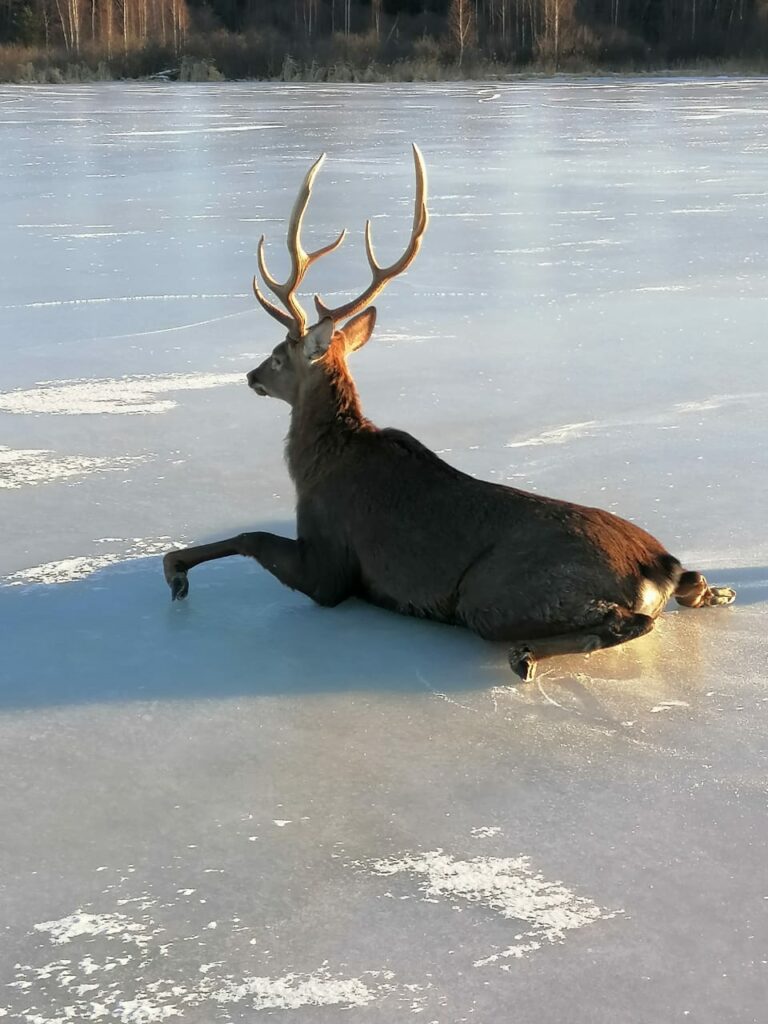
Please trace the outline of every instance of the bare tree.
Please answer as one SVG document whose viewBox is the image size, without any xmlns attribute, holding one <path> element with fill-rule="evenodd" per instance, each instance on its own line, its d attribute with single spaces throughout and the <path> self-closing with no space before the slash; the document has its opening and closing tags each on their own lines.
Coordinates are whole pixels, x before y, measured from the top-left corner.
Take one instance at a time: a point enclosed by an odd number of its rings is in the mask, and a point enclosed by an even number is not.
<svg viewBox="0 0 768 1024">
<path fill-rule="evenodd" d="M 450 35 L 458 49 L 458 67 L 462 67 L 465 49 L 473 45 L 475 40 L 476 24 L 472 0 L 451 0 L 448 15 L 448 26 Z"/>
<path fill-rule="evenodd" d="M 59 17 L 65 47 L 67 51 L 79 54 L 80 50 L 80 23 L 81 17 L 80 0 L 56 0 L 56 6 Z"/>
</svg>

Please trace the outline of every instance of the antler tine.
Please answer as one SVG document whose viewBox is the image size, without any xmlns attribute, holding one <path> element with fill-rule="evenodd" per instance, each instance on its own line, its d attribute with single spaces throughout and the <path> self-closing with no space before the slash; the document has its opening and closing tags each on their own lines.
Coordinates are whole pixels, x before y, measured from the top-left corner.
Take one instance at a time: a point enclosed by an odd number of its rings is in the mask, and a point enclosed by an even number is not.
<svg viewBox="0 0 768 1024">
<path fill-rule="evenodd" d="M 296 325 L 293 316 L 283 311 L 273 304 L 263 295 L 258 286 L 258 281 L 255 275 L 252 282 L 254 294 L 256 298 L 264 310 L 280 322 L 287 330 L 292 331 L 296 329 Z"/>
<path fill-rule="evenodd" d="M 347 319 L 361 310 L 377 296 L 391 280 L 406 270 L 418 253 L 429 218 L 426 204 L 427 196 L 427 183 L 425 165 L 419 148 L 413 143 L 413 151 L 416 179 L 416 191 L 412 231 L 410 240 L 402 256 L 388 267 L 381 267 L 376 260 L 373 248 L 370 219 L 366 222 L 365 237 L 366 254 L 372 277 L 371 284 L 359 297 L 339 307 L 333 308 L 327 307 L 317 294 L 314 299 L 317 312 L 321 318 L 327 317 L 336 322 Z"/>
<path fill-rule="evenodd" d="M 325 159 L 323 153 L 307 172 L 290 215 L 286 241 L 291 261 L 291 271 L 287 280 L 283 283 L 279 282 L 270 274 L 266 264 L 264 235 L 260 239 L 257 253 L 259 270 L 269 289 L 282 301 L 289 312 L 285 313 L 264 297 L 260 291 L 255 276 L 253 285 L 255 296 L 265 310 L 285 326 L 295 337 L 301 337 L 307 330 L 308 317 L 295 295 L 297 289 L 310 266 L 322 256 L 333 251 L 340 246 L 346 234 L 345 228 L 335 241 L 311 253 L 305 251 L 301 242 L 301 230 L 303 218 L 310 198 L 314 179 Z"/>
<path fill-rule="evenodd" d="M 340 246 L 347 234 L 347 229 L 343 228 L 336 240 L 323 247 L 311 253 L 307 254 L 307 268 L 313 264 L 319 258 L 335 250 Z"/>
</svg>

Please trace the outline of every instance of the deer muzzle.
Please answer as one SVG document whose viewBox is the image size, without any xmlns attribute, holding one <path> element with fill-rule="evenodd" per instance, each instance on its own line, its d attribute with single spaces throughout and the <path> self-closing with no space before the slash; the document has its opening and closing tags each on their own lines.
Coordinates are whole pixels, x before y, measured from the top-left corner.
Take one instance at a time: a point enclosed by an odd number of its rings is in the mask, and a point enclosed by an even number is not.
<svg viewBox="0 0 768 1024">
<path fill-rule="evenodd" d="M 246 377 L 249 388 L 257 394 L 261 396 L 266 396 L 267 392 L 259 382 L 257 374 L 257 370 L 252 370 L 247 373 Z"/>
</svg>

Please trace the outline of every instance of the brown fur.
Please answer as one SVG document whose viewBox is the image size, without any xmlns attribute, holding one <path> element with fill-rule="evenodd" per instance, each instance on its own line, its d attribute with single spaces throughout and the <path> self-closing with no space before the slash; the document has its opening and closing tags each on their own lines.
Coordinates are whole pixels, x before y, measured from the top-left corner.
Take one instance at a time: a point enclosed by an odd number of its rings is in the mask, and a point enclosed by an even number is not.
<svg viewBox="0 0 768 1024">
<path fill-rule="evenodd" d="M 165 572 L 175 598 L 187 595 L 187 571 L 198 563 L 236 553 L 253 557 L 285 584 L 328 606 L 354 596 L 399 612 L 464 626 L 489 639 L 515 642 L 509 657 L 514 670 L 524 679 L 532 676 L 537 658 L 611 646 L 644 634 L 672 594 L 689 605 L 728 603 L 734 592 L 710 587 L 699 573 L 687 572 L 650 533 L 610 513 L 475 479 L 448 465 L 409 434 L 393 429 L 378 429 L 364 417 L 346 356 L 366 343 L 376 321 L 373 308 L 358 314 L 340 331 L 323 319 L 298 340 L 288 337 L 247 379 L 256 393 L 282 398 L 292 406 L 285 458 L 296 488 L 298 541 L 258 532 L 166 555 Z"/>
</svg>

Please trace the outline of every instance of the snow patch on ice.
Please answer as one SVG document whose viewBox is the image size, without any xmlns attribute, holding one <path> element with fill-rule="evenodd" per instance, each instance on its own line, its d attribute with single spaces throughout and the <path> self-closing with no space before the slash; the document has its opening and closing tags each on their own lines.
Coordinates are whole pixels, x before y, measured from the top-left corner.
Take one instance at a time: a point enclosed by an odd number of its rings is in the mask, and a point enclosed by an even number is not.
<svg viewBox="0 0 768 1024">
<path fill-rule="evenodd" d="M 36 388 L 0 393 L 0 411 L 22 414 L 86 415 L 101 414 L 154 414 L 166 412 L 176 407 L 177 401 L 156 397 L 173 392 L 207 389 L 241 383 L 244 379 L 243 374 L 230 372 L 127 376 L 120 378 L 70 380 L 40 383 Z"/>
<path fill-rule="evenodd" d="M 670 284 L 668 285 L 642 286 L 630 289 L 631 292 L 636 293 L 673 292 L 683 292 L 692 290 L 698 285 Z"/>
<path fill-rule="evenodd" d="M 481 826 L 477 827 L 473 827 L 470 833 L 473 838 L 491 838 L 501 834 L 501 828 L 497 826 Z"/>
<path fill-rule="evenodd" d="M 735 404 L 746 402 L 757 399 L 761 400 L 765 399 L 765 393 L 755 393 L 731 394 L 717 394 L 701 400 L 678 403 L 674 406 L 674 410 L 681 413 L 695 413 L 716 410 Z"/>
<path fill-rule="evenodd" d="M 377 994 L 359 978 L 345 979 L 332 977 L 327 970 L 322 969 L 311 974 L 301 975 L 290 973 L 278 978 L 262 977 L 249 977 L 240 982 L 226 982 L 210 994 L 210 998 L 220 1004 L 235 1003 L 248 999 L 253 1009 L 297 1009 L 303 1006 L 363 1006 L 371 1002 Z"/>
<path fill-rule="evenodd" d="M 658 713 L 675 708 L 686 708 L 691 706 L 688 702 L 680 700 L 673 699 L 661 702 L 650 709 L 650 713 Z"/>
<path fill-rule="evenodd" d="M 152 934 L 143 923 L 137 922 L 120 913 L 93 914 L 79 910 L 65 918 L 34 924 L 35 931 L 48 932 L 52 944 L 59 945 L 68 943 L 76 938 L 84 936 L 121 936 L 123 940 L 133 942 L 140 946 L 146 946 Z"/>
<path fill-rule="evenodd" d="M 563 444 L 577 438 L 588 436 L 596 431 L 601 425 L 597 421 L 586 421 L 575 423 L 565 424 L 559 427 L 548 430 L 529 438 L 517 441 L 506 442 L 505 448 L 517 448 L 533 446 Z"/>
<path fill-rule="evenodd" d="M 385 876 L 400 874 L 423 876 L 424 880 L 419 887 L 426 901 L 434 902 L 436 897 L 446 897 L 453 902 L 458 899 L 481 904 L 497 913 L 503 918 L 520 922 L 523 927 L 515 935 L 513 944 L 501 951 L 475 961 L 475 966 L 484 966 L 506 958 L 518 958 L 564 939 L 567 932 L 615 915 L 602 909 L 590 900 L 574 893 L 558 881 L 552 882 L 530 868 L 528 858 L 523 856 L 515 858 L 479 857 L 464 861 L 458 860 L 439 849 L 419 854 L 407 854 L 399 858 L 375 860 L 368 865 L 374 873 Z"/>
<path fill-rule="evenodd" d="M 228 947 L 229 934 L 217 940 L 218 929 L 207 932 L 205 942 L 199 934 L 169 935 L 158 922 L 145 915 L 138 919 L 116 912 L 97 913 L 80 909 L 65 917 L 36 924 L 30 934 L 44 936 L 53 946 L 71 945 L 70 957 L 39 966 L 16 963 L 14 980 L 6 987 L 18 993 L 25 1009 L 12 1018 L 37 1024 L 51 1024 L 66 1020 L 97 1020 L 104 1018 L 123 1024 L 157 1024 L 172 1018 L 186 1018 L 193 1007 L 208 1007 L 207 1020 L 237 1003 L 254 1010 L 290 1010 L 308 1006 L 362 1007 L 382 996 L 396 996 L 398 990 L 391 971 L 365 970 L 360 977 L 346 977 L 332 970 L 327 960 L 314 970 L 298 973 L 291 971 L 275 975 L 237 977 L 220 971 L 227 958 L 207 959 L 191 972 L 186 954 L 174 958 L 174 949 L 185 951 L 192 938 L 200 948 L 217 942 L 217 951 Z M 413 993 L 422 990 L 422 985 L 407 985 L 401 992 L 406 1003 L 413 1004 Z M 20 1007 L 7 1005 L 0 1008 L 0 1017 L 15 1013 Z M 165 908 L 173 908 L 176 901 L 152 901 Z M 163 974 L 158 976 L 154 967 L 162 956 Z M 139 949 L 126 953 L 126 943 Z M 156 937 L 162 933 L 167 939 L 161 943 Z M 232 932 L 245 930 L 238 925 Z"/>
<path fill-rule="evenodd" d="M 14 489 L 84 476 L 97 472 L 125 471 L 132 466 L 146 461 L 150 456 L 95 457 L 89 456 L 58 456 L 49 450 L 39 449 L 14 449 L 0 445 L 0 489 Z"/>
<path fill-rule="evenodd" d="M 117 538 L 104 539 L 112 543 L 118 541 L 130 545 L 121 551 L 87 556 L 78 556 L 42 564 L 14 572 L 0 579 L 0 586 L 16 586 L 36 584 L 50 585 L 74 582 L 86 578 L 94 573 L 107 567 L 154 555 L 164 554 L 169 549 L 183 546 L 182 543 L 169 537 L 135 538 L 128 540 Z"/>
</svg>

